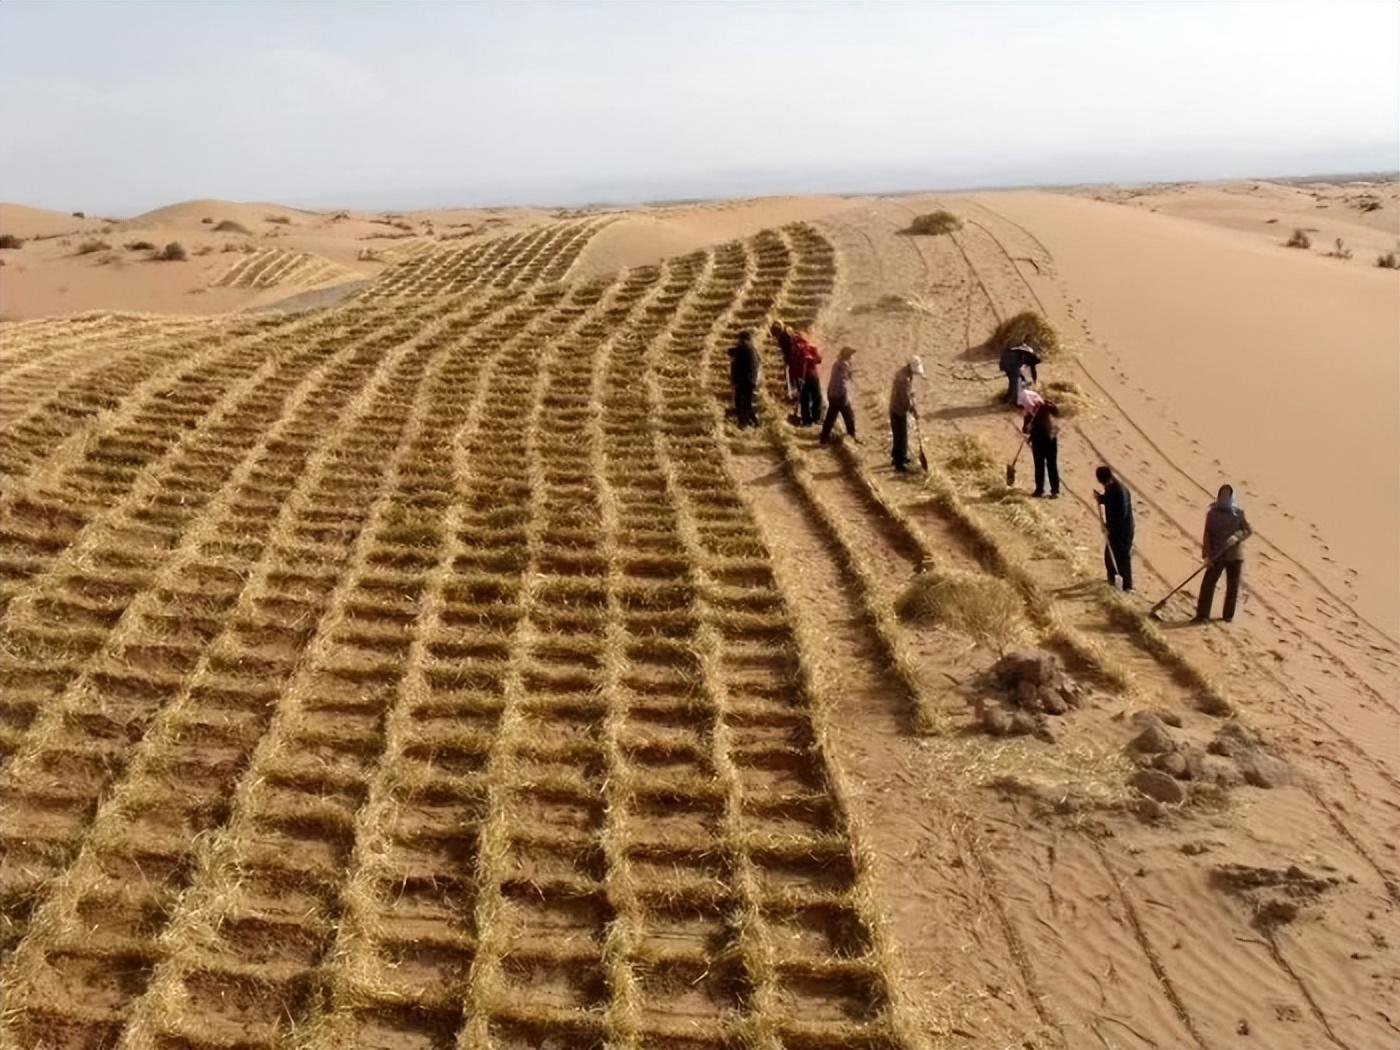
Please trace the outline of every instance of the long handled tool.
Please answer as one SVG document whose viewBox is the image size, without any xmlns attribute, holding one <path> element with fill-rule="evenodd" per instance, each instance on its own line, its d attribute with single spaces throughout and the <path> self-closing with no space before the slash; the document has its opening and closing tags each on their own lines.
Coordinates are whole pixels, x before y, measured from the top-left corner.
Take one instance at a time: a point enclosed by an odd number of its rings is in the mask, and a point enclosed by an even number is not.
<svg viewBox="0 0 1400 1050">
<path fill-rule="evenodd" d="M 1202 562 L 1189 576 L 1173 589 L 1149 610 L 1148 617 L 1160 620 L 1160 611 L 1171 598 L 1185 587 L 1200 574 L 1223 558 L 1228 551 L 1240 541 L 1233 535 L 1221 551 L 1212 559 Z"/>
<path fill-rule="evenodd" d="M 918 445 L 919 455 L 919 461 L 922 469 L 926 475 L 929 471 L 929 462 L 923 445 L 921 427 L 918 416 L 914 414 L 915 434 Z"/>
<path fill-rule="evenodd" d="M 1105 548 L 1114 578 L 1121 576 L 1118 568 L 1106 521 L 1105 511 L 1101 504 L 1098 509 L 1101 526 L 1105 540 Z"/>
<path fill-rule="evenodd" d="M 1008 463 L 1005 473 L 1007 488 L 1015 486 L 1016 476 L 1016 466 L 1021 452 L 1028 443 L 1028 438 L 1023 434 L 1020 439 L 1015 453 L 1012 460 Z"/>
</svg>

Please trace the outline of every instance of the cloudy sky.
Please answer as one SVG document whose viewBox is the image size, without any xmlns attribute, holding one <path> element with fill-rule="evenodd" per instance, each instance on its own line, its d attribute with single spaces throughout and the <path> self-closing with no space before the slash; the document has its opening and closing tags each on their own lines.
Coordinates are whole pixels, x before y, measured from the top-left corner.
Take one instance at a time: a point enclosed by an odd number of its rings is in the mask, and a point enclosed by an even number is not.
<svg viewBox="0 0 1400 1050">
<path fill-rule="evenodd" d="M 406 207 L 460 203 L 556 203 L 831 190 L 849 191 L 1363 171 L 1400 168 L 1400 3 L 1268 3 L 1238 3 L 311 3 L 0 3 L 0 200 L 123 215 L 198 196 L 314 206 Z"/>
</svg>

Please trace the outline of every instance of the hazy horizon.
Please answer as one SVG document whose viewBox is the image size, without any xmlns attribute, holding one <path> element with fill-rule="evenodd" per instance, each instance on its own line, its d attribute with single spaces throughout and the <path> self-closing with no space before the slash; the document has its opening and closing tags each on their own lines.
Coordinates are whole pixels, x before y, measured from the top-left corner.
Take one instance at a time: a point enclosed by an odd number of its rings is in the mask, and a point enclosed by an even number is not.
<svg viewBox="0 0 1400 1050">
<path fill-rule="evenodd" d="M 273 200 L 293 206 L 379 208 L 589 203 L 803 193 L 859 193 L 1009 186 L 1258 178 L 1400 169 L 1400 5 L 1355 2 L 1335 4 L 670 4 L 372 4 L 0 5 L 0 111 L 8 136 L 0 199 L 44 207 L 130 215 L 183 199 Z"/>
</svg>

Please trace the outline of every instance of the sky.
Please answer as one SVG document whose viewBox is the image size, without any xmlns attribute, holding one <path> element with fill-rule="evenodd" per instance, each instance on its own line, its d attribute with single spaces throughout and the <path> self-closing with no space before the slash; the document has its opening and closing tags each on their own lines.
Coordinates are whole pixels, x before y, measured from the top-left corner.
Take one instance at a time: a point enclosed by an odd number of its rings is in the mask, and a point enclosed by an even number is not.
<svg viewBox="0 0 1400 1050">
<path fill-rule="evenodd" d="M 202 2 L 48 3 L 0 0 L 0 201 L 126 216 L 180 200 L 210 197 L 316 207 L 402 208 L 472 204 L 578 203 L 812 192 L 856 192 L 1376 171 L 1400 169 L 1400 5 L 1394 2 L 1094 3 L 744 3 L 337 3 Z"/>
</svg>

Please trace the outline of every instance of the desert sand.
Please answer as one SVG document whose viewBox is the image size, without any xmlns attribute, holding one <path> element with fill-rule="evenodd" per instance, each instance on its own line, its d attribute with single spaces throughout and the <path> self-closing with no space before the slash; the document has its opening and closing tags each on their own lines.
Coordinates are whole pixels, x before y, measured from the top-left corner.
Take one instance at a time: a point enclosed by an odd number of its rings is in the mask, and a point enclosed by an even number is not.
<svg viewBox="0 0 1400 1050">
<path fill-rule="evenodd" d="M 26 241 L 0 260 L 0 1047 L 566 1047 L 1367 1048 L 1400 1044 L 1400 408 L 1400 274 L 1373 264 L 1400 243 L 1397 185 L 1260 183 L 1029 192 L 773 199 L 613 209 L 331 213 L 198 200 L 115 222 L 0 204 L 0 229 Z M 1002 473 L 1019 440 L 987 337 L 1021 311 L 1040 313 L 1062 342 L 1039 378 L 1065 407 L 1060 500 L 1029 500 L 1029 459 L 1009 489 Z M 1153 621 L 1147 608 L 1195 567 L 1201 518 L 1218 483 L 1235 482 L 1252 523 L 1242 612 L 1233 624 L 1190 625 L 1192 587 Z M 809 330 L 827 353 L 855 347 L 858 444 L 789 425 L 777 350 L 762 334 L 775 317 Z M 1126 479 L 1137 505 L 1137 594 L 1104 585 L 1092 469 L 1106 460 Z M 918 433 L 930 472 L 891 472 L 885 402 L 893 371 L 915 353 L 927 363 Z M 761 333 L 764 426 L 740 431 L 727 411 L 728 344 L 745 327 Z M 909 236 L 910 219 L 943 208 L 962 222 L 950 235 Z M 126 243 L 175 241 L 190 258 L 162 263 Z M 1309 226 L 1311 250 L 1282 244 Z M 941 594 L 921 618 L 907 602 Z"/>
</svg>

